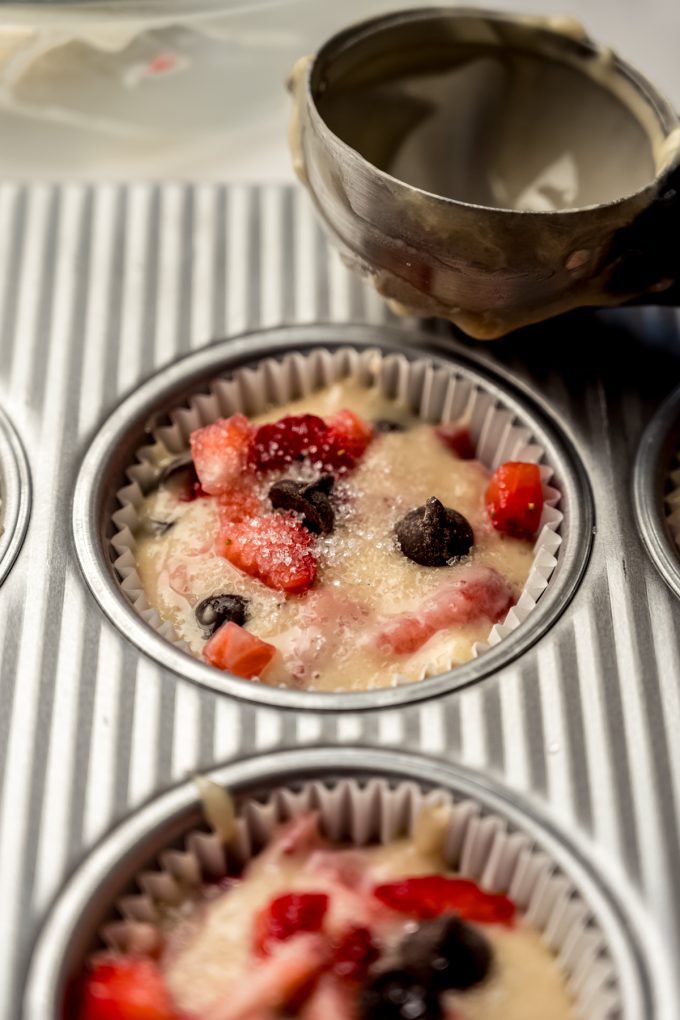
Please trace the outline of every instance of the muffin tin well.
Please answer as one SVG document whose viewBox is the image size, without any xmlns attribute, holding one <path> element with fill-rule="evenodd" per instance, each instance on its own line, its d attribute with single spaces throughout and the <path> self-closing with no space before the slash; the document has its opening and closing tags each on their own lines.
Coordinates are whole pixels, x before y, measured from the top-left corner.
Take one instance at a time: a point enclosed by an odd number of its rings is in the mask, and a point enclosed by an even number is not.
<svg viewBox="0 0 680 1020">
<path fill-rule="evenodd" d="M 31 485 L 28 464 L 21 442 L 9 419 L 0 408 L 0 585 L 4 581 L 16 558 L 23 542 L 30 514 L 31 496 Z"/>
<path fill-rule="evenodd" d="M 671 493 L 679 488 L 673 477 L 678 465 L 677 455 L 680 448 L 680 388 L 678 388 L 668 398 L 647 426 L 640 443 L 633 473 L 633 498 L 638 529 L 650 556 L 667 585 L 676 596 L 680 597 L 680 548 L 674 535 L 670 517 L 671 511 L 668 498 Z"/>
<path fill-rule="evenodd" d="M 333 838 L 361 843 L 392 839 L 407 832 L 425 792 L 436 788 L 452 802 L 452 824 L 447 841 L 449 866 L 497 891 L 507 891 L 541 933 L 563 968 L 582 1020 L 651 1020 L 649 979 L 616 900 L 567 844 L 553 836 L 548 826 L 508 798 L 507 792 L 472 773 L 404 754 L 355 748 L 334 749 L 329 767 L 330 748 L 315 748 L 253 758 L 212 770 L 207 776 L 233 793 L 241 820 L 237 847 L 261 844 L 274 823 L 309 808 L 319 810 L 322 824 Z M 197 787 L 190 781 L 176 787 L 126 819 L 81 865 L 58 898 L 38 939 L 25 991 L 23 1020 L 59 1020 L 65 994 L 83 966 L 87 954 L 106 943 L 123 947 L 137 917 L 151 920 L 164 883 L 153 878 L 169 867 L 177 877 L 183 863 L 194 875 L 204 853 L 213 880 L 216 855 L 196 832 L 204 831 Z M 175 888 L 175 881 L 166 879 L 165 886 Z"/>
<path fill-rule="evenodd" d="M 166 668 L 215 690 L 279 706 L 334 709 L 393 705 L 434 695 L 480 678 L 511 659 L 534 641 L 564 608 L 581 576 L 589 551 L 591 531 L 590 493 L 574 454 L 529 402 L 517 397 L 503 381 L 477 369 L 468 359 L 451 353 L 447 358 L 428 352 L 426 336 L 413 338 L 424 346 L 404 345 L 402 331 L 386 328 L 311 326 L 268 331 L 209 347 L 165 369 L 125 401 L 102 428 L 84 459 L 76 489 L 73 518 L 76 547 L 84 574 L 101 606 L 121 631 Z M 172 421 L 187 433 L 189 399 L 199 406 L 212 381 L 246 366 L 298 352 L 286 367 L 294 378 L 304 375 L 300 360 L 324 350 L 340 352 L 349 345 L 354 352 L 376 351 L 380 356 L 399 355 L 409 372 L 407 395 L 419 406 L 425 391 L 454 376 L 469 391 L 484 395 L 486 408 L 479 423 L 479 443 L 484 444 L 486 418 L 498 411 L 507 432 L 514 428 L 527 445 L 535 444 L 544 451 L 544 463 L 553 471 L 550 483 L 559 495 L 558 536 L 552 545 L 558 562 L 539 600 L 519 627 L 509 623 L 502 639 L 471 662 L 439 676 L 403 686 L 374 691 L 330 694 L 274 688 L 221 674 L 173 644 L 169 627 L 149 611 L 132 574 L 134 559 L 119 529 L 133 528 L 134 505 L 120 513 L 120 492 L 136 477 L 133 469 L 139 448 L 150 442 L 150 433 Z M 247 394 L 256 387 L 247 374 L 238 380 L 238 388 Z M 276 376 L 277 361 L 269 363 L 269 376 Z"/>
</svg>

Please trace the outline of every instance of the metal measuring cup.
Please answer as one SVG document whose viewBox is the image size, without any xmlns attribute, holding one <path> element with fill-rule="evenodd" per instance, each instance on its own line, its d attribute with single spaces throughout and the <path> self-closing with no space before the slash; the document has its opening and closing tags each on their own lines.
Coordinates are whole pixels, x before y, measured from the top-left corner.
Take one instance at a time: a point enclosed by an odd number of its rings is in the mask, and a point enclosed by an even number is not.
<svg viewBox="0 0 680 1020">
<path fill-rule="evenodd" d="M 315 57 L 298 60 L 288 84 L 294 100 L 289 137 L 295 170 L 314 200 L 321 221 L 349 265 L 368 275 L 395 311 L 448 318 L 477 339 L 497 338 L 513 329 L 580 306 L 613 306 L 631 302 L 680 303 L 680 120 L 671 106 L 643 76 L 609 50 L 593 42 L 573 19 L 520 16 L 462 8 L 435 8 L 396 12 L 353 26 L 329 39 Z"/>
</svg>

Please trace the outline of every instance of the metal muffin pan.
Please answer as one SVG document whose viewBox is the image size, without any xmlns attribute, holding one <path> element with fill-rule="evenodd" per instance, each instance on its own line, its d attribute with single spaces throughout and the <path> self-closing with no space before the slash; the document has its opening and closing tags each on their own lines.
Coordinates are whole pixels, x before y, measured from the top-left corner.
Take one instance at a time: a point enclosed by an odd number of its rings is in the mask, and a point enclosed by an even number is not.
<svg viewBox="0 0 680 1020">
<path fill-rule="evenodd" d="M 0 585 L 5 579 L 15 560 L 23 543 L 30 515 L 31 497 L 31 483 L 28 463 L 20 440 L 7 415 L 0 407 Z"/>
<path fill-rule="evenodd" d="M 91 849 L 136 808 L 195 773 L 260 754 L 324 746 L 325 764 L 340 762 L 345 745 L 359 746 L 367 764 L 378 748 L 416 756 L 421 780 L 452 764 L 497 778 L 516 801 L 546 819 L 555 843 L 567 840 L 590 871 L 602 874 L 630 917 L 649 976 L 654 1007 L 638 1020 L 678 1020 L 680 990 L 675 962 L 680 954 L 680 751 L 676 735 L 680 706 L 680 606 L 653 564 L 636 528 L 629 476 L 642 433 L 680 375 L 680 318 L 671 310 L 640 309 L 571 316 L 488 345 L 468 342 L 445 325 L 394 319 L 373 291 L 348 272 L 328 248 L 304 194 L 299 189 L 179 185 L 23 186 L 0 184 L 0 406 L 9 414 L 29 458 L 34 498 L 24 544 L 0 591 L 0 1019 L 16 1020 L 35 939 L 50 903 Z M 237 335 L 285 323 L 345 323 L 361 321 L 372 337 L 389 322 L 395 342 L 427 355 L 452 359 L 491 379 L 543 422 L 553 422 L 587 477 L 585 515 L 595 509 L 588 564 L 567 605 L 556 606 L 549 628 L 477 682 L 399 706 L 338 711 L 276 707 L 226 695 L 185 680 L 128 638 L 133 618 L 120 602 L 121 628 L 110 623 L 83 581 L 72 537 L 75 481 L 100 429 L 115 419 L 128 396 L 167 364 L 177 370 L 178 393 L 187 385 L 184 355 L 213 356 L 205 338 Z M 235 362 L 253 357 L 245 339 L 232 347 Z M 113 578 L 104 571 L 101 584 L 114 593 Z M 93 549 L 103 549 L 106 535 L 97 535 Z"/>
<path fill-rule="evenodd" d="M 403 354 L 411 361 L 422 359 L 431 336 L 416 333 L 406 346 L 402 332 L 386 327 L 312 325 L 264 331 L 212 345 L 164 369 L 123 402 L 100 430 L 85 457 L 75 489 L 73 520 L 75 546 L 85 578 L 96 599 L 114 624 L 143 651 L 174 672 L 215 691 L 279 707 L 324 709 L 329 711 L 393 706 L 438 695 L 478 680 L 508 662 L 536 641 L 565 608 L 585 569 L 590 548 L 593 519 L 592 502 L 584 471 L 568 442 L 531 402 L 517 395 L 506 381 L 478 368 L 465 357 L 454 353 L 425 355 L 432 365 L 470 382 L 492 396 L 496 404 L 512 414 L 514 422 L 530 430 L 530 441 L 540 444 L 546 451 L 546 462 L 555 470 L 551 484 L 561 491 L 560 509 L 564 515 L 555 572 L 535 608 L 517 630 L 470 662 L 442 675 L 394 688 L 362 692 L 329 694 L 270 687 L 221 673 L 172 644 L 142 620 L 125 595 L 114 567 L 110 539 L 113 529 L 111 518 L 118 505 L 114 494 L 126 484 L 125 469 L 135 463 L 135 455 L 151 429 L 163 424 L 168 410 L 187 405 L 189 397 L 206 392 L 212 379 L 228 376 L 236 368 L 293 351 L 305 353 L 321 347 L 336 349 L 348 346 Z"/>
<path fill-rule="evenodd" d="M 602 940 L 602 947 L 596 956 L 611 972 L 613 996 L 624 1008 L 607 1009 L 607 1016 L 623 1020 L 635 1020 L 652 1014 L 651 976 L 638 950 L 638 937 L 624 908 L 573 849 L 525 805 L 516 803 L 506 790 L 476 774 L 400 753 L 348 747 L 331 751 L 327 748 L 290 751 L 248 759 L 211 770 L 208 778 L 230 790 L 237 802 L 262 798 L 279 788 L 295 789 L 311 779 L 331 786 L 343 777 L 365 781 L 381 777 L 391 784 L 414 782 L 423 790 L 437 788 L 449 792 L 456 801 L 472 801 L 479 807 L 481 817 L 498 816 L 511 832 L 528 836 L 533 849 L 550 858 L 550 873 L 563 881 L 565 898 L 583 900 L 589 912 L 588 928 Z M 136 892 L 135 878 L 143 871 L 156 870 L 163 850 L 181 848 L 183 836 L 202 826 L 200 802 L 195 784 L 190 780 L 154 800 L 112 832 L 79 867 L 57 899 L 38 938 L 25 991 L 22 1020 L 61 1020 L 63 1001 L 74 978 L 82 971 L 87 954 L 102 944 L 98 934 L 106 923 L 116 917 L 115 905 L 121 896 Z"/>
<path fill-rule="evenodd" d="M 672 461 L 680 448 L 680 387 L 670 396 L 646 428 L 641 441 L 635 463 L 633 478 L 633 494 L 637 524 L 642 538 L 652 559 L 663 578 L 673 593 L 680 598 L 680 552 L 668 525 L 664 504 L 664 497 L 668 489 Z"/>
</svg>

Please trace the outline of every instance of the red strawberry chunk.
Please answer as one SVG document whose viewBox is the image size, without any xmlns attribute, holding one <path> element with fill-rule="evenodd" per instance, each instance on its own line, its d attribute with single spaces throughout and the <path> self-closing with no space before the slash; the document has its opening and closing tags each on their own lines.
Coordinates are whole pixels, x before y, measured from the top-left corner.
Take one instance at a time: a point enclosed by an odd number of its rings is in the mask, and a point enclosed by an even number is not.
<svg viewBox="0 0 680 1020">
<path fill-rule="evenodd" d="M 223 524 L 231 522 L 239 522 L 248 518 L 257 516 L 260 512 L 262 505 L 260 498 L 246 480 L 242 478 L 242 484 L 237 487 L 232 487 L 220 495 L 218 500 L 220 520 Z"/>
<path fill-rule="evenodd" d="M 439 875 L 430 875 L 402 880 L 377 886 L 373 890 L 375 898 L 393 910 L 412 915 L 420 919 L 431 918 L 452 910 L 464 920 L 473 922 L 512 925 L 516 909 L 514 904 L 508 897 L 485 892 L 472 880 L 457 878 L 449 878 Z"/>
<path fill-rule="evenodd" d="M 540 470 L 537 464 L 520 462 L 507 462 L 499 466 L 492 477 L 486 492 L 486 507 L 495 530 L 517 538 L 532 539 L 538 529 L 543 509 L 543 494 Z"/>
<path fill-rule="evenodd" d="M 236 414 L 226 419 L 220 419 L 214 423 L 194 431 L 190 437 L 192 457 L 202 489 L 208 494 L 217 495 L 225 492 L 237 482 L 247 465 L 252 436 L 252 429 L 246 417 L 240 414 Z"/>
<path fill-rule="evenodd" d="M 229 520 L 223 524 L 220 543 L 222 555 L 238 568 L 250 576 L 258 579 L 271 588 L 292 593 L 300 593 L 310 588 L 316 578 L 317 560 L 311 548 L 313 538 L 298 519 L 291 515 L 276 513 L 267 513 L 259 517 L 233 521 Z"/>
<path fill-rule="evenodd" d="M 151 960 L 144 958 L 129 957 L 117 959 L 103 959 L 95 963 L 86 980 L 81 999 L 79 1020 L 180 1020 L 174 1008 L 162 975 L 157 965 Z"/>
<path fill-rule="evenodd" d="M 218 628 L 204 647 L 204 656 L 209 663 L 219 669 L 228 671 L 239 677 L 250 679 L 260 676 L 275 656 L 277 651 L 275 647 L 231 621 L 227 621 Z"/>
<path fill-rule="evenodd" d="M 417 612 L 400 614 L 387 620 L 376 636 L 377 643 L 383 650 L 395 655 L 410 655 L 417 650 L 438 631 L 454 625 L 461 625 L 484 619 L 494 622 L 498 621 L 514 603 L 515 597 L 511 587 L 496 571 L 490 568 L 477 568 L 470 571 L 467 575 L 449 583 L 424 601 Z"/>
<path fill-rule="evenodd" d="M 351 468 L 363 455 L 373 437 L 372 428 L 351 410 L 344 409 L 326 419 L 329 432 L 326 442 L 327 448 L 325 466 L 337 469 L 342 468 Z"/>
<path fill-rule="evenodd" d="M 269 956 L 277 942 L 285 941 L 301 933 L 320 933 L 329 902 L 329 896 L 325 893 L 305 893 L 286 893 L 274 899 L 256 916 L 253 931 L 253 950 L 257 956 Z"/>
<path fill-rule="evenodd" d="M 371 427 L 350 410 L 341 410 L 326 420 L 311 414 L 284 417 L 277 421 L 259 426 L 255 433 L 249 456 L 250 465 L 260 472 L 284 467 L 298 460 L 307 458 L 320 468 L 328 470 L 347 470 L 352 468 L 365 451 L 373 435 Z"/>
<path fill-rule="evenodd" d="M 358 980 L 364 977 L 372 963 L 378 959 L 380 952 L 372 937 L 370 930 L 366 926 L 348 928 L 335 946 L 334 953 L 333 971 L 339 978 Z"/>
<path fill-rule="evenodd" d="M 454 423 L 439 425 L 435 430 L 437 436 L 459 459 L 466 460 L 471 460 L 476 459 L 476 453 L 469 429 L 467 427 L 458 425 Z"/>
<path fill-rule="evenodd" d="M 328 430 L 326 423 L 318 416 L 306 414 L 295 416 L 285 416 L 276 422 L 263 424 L 256 429 L 250 453 L 250 464 L 258 470 L 265 471 L 286 466 L 297 460 L 307 457 L 314 462 L 322 462 Z"/>
</svg>

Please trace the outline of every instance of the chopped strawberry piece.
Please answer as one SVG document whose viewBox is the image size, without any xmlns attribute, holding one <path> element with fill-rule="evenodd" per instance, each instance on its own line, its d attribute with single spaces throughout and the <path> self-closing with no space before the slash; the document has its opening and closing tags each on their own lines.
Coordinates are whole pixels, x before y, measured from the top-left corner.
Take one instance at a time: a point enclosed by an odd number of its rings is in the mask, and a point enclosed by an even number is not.
<svg viewBox="0 0 680 1020">
<path fill-rule="evenodd" d="M 363 454 L 373 435 L 370 426 L 350 410 L 343 410 L 325 420 L 312 414 L 285 416 L 278 421 L 261 425 L 256 429 L 249 456 L 250 465 L 257 470 L 266 471 L 287 466 L 295 461 L 306 458 L 324 470 L 349 470 Z"/>
<path fill-rule="evenodd" d="M 471 460 L 476 459 L 476 453 L 469 429 L 467 427 L 458 425 L 454 423 L 439 425 L 435 430 L 437 436 L 459 459 L 466 460 Z"/>
<path fill-rule="evenodd" d="M 307 457 L 314 462 L 322 462 L 328 430 L 326 423 L 318 416 L 306 414 L 295 416 L 285 416 L 276 422 L 263 424 L 256 429 L 250 453 L 250 464 L 257 469 L 263 471 L 284 467 L 297 460 Z"/>
<path fill-rule="evenodd" d="M 199 480 L 204 491 L 212 495 L 218 495 L 225 492 L 236 483 L 247 466 L 248 454 L 252 439 L 252 429 L 246 417 L 240 414 L 236 414 L 226 419 L 220 419 L 214 423 L 194 431 L 190 437 L 190 441 L 193 460 Z"/>
<path fill-rule="evenodd" d="M 516 909 L 514 904 L 508 897 L 485 892 L 472 880 L 457 878 L 448 878 L 439 874 L 406 879 L 376 886 L 373 891 L 376 898 L 391 909 L 423 919 L 435 917 L 452 910 L 464 920 L 473 922 L 512 925 Z"/>
<path fill-rule="evenodd" d="M 276 648 L 232 621 L 227 621 L 218 628 L 204 647 L 204 656 L 209 663 L 219 669 L 228 671 L 237 676 L 248 679 L 260 676 L 276 654 Z"/>
<path fill-rule="evenodd" d="M 339 978 L 357 980 L 363 978 L 371 964 L 378 959 L 380 952 L 368 928 L 362 926 L 348 928 L 335 946 L 334 953 L 333 971 Z"/>
<path fill-rule="evenodd" d="M 517 538 L 532 539 L 539 527 L 543 506 L 543 494 L 540 470 L 537 464 L 518 462 L 507 462 L 499 466 L 492 477 L 486 492 L 486 507 L 494 528 L 503 533 Z"/>
<path fill-rule="evenodd" d="M 294 515 L 267 513 L 259 517 L 225 522 L 223 526 L 220 543 L 222 555 L 238 568 L 250 576 L 257 578 L 271 588 L 292 593 L 300 593 L 310 588 L 316 578 L 317 564 L 316 558 L 310 547 L 313 541 L 311 534 Z"/>
<path fill-rule="evenodd" d="M 115 959 L 103 959 L 95 963 L 86 980 L 81 999 L 79 1020 L 179 1020 L 160 970 L 154 962 L 145 958 L 130 957 Z"/>
<path fill-rule="evenodd" d="M 300 995 L 326 967 L 329 961 L 327 940 L 316 934 L 302 934 L 281 943 L 270 956 L 261 961 L 253 961 L 241 983 L 231 988 L 225 997 L 201 1012 L 201 1020 L 248 1020 L 284 1008 L 296 995 Z"/>
<path fill-rule="evenodd" d="M 514 594 L 508 583 L 492 568 L 471 568 L 466 575 L 445 585 L 436 593 L 424 600 L 417 612 L 400 614 L 387 620 L 376 636 L 377 644 L 384 650 L 396 655 L 412 654 L 437 632 L 451 626 L 465 624 L 485 619 L 494 622 L 498 621 L 515 602 Z"/>
<path fill-rule="evenodd" d="M 327 450 L 325 463 L 327 467 L 342 468 L 351 468 L 363 455 L 373 437 L 373 431 L 371 427 L 352 411 L 348 409 L 344 409 L 326 419 L 329 432 L 326 442 Z"/>
<path fill-rule="evenodd" d="M 307 999 L 300 1013 L 301 1020 L 356 1020 L 357 1013 L 356 1008 L 357 988 L 328 974 L 321 977 L 316 986 Z"/>
<path fill-rule="evenodd" d="M 223 524 L 231 522 L 239 522 L 245 519 L 256 516 L 261 512 L 262 502 L 252 487 L 243 480 L 243 484 L 229 489 L 220 495 L 218 502 L 220 519 Z"/>
<path fill-rule="evenodd" d="M 256 916 L 254 924 L 253 951 L 260 956 L 268 956 L 277 942 L 285 941 L 292 937 L 301 933 L 315 933 L 321 930 L 330 899 L 326 893 L 304 893 L 284 894 L 274 899 Z"/>
<path fill-rule="evenodd" d="M 400 614 L 387 621 L 377 636 L 377 643 L 380 648 L 395 655 L 407 655 L 412 654 L 425 644 L 436 632 L 435 628 L 414 614 Z"/>
</svg>

